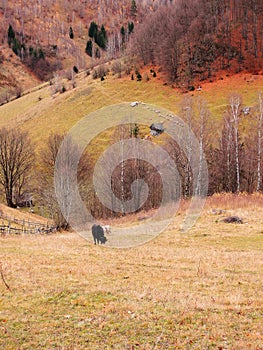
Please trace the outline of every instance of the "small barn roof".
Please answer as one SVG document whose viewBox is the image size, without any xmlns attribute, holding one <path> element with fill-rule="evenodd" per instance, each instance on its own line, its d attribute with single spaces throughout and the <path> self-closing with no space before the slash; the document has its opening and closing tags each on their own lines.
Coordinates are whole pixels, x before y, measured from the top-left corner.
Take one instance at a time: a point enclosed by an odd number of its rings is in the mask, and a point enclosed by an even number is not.
<svg viewBox="0 0 263 350">
<path fill-rule="evenodd" d="M 162 133 L 163 131 L 164 133 L 164 128 L 162 123 L 154 123 L 150 125 L 151 133 L 150 131 L 151 135 L 156 136 Z"/>
</svg>

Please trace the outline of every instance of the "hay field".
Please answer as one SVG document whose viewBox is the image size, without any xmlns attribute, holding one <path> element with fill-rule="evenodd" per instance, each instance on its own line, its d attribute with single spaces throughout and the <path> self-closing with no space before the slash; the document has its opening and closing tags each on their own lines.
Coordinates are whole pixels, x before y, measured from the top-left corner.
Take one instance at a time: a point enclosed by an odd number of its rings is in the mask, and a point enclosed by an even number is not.
<svg viewBox="0 0 263 350">
<path fill-rule="evenodd" d="M 179 228 L 185 213 L 184 205 L 178 212 L 171 226 L 157 238 L 144 245 L 127 249 L 116 249 L 93 245 L 74 233 L 62 233 L 50 235 L 6 236 L 0 238 L 2 273 L 10 291 L 0 279 L 0 349 L 121 349 L 161 349 L 250 349 L 259 350 L 263 347 L 263 196 L 235 195 L 220 195 L 208 199 L 204 211 L 196 224 L 189 232 L 182 234 Z M 226 224 L 220 221 L 225 215 L 237 214 L 244 220 L 244 224 Z M 119 225 L 129 225 L 128 218 Z M 219 210 L 225 211 L 219 215 Z"/>
</svg>

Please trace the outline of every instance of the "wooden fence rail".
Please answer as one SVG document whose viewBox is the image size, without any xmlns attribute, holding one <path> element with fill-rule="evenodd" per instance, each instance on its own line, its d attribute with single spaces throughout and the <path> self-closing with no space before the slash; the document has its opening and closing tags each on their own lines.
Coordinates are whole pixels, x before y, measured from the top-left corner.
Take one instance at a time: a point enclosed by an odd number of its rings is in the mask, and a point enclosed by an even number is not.
<svg viewBox="0 0 263 350">
<path fill-rule="evenodd" d="M 51 225 L 48 221 L 46 225 L 41 223 L 23 219 L 23 220 L 13 217 L 0 214 L 0 218 L 2 219 L 2 223 L 0 225 L 0 233 L 3 234 L 11 233 L 22 234 L 20 233 L 28 234 L 32 234 L 49 233 L 57 231 L 57 228 L 52 225 Z M 17 225 L 21 227 L 17 227 L 14 225 Z"/>
<path fill-rule="evenodd" d="M 20 228 L 15 227 L 8 225 L 0 225 L 0 233 L 1 235 L 6 234 L 12 234 L 10 233 L 19 234 L 45 234 L 55 232 L 56 230 L 55 228 L 43 229 L 36 228 L 28 229 L 24 227 Z"/>
<path fill-rule="evenodd" d="M 35 222 L 23 219 L 23 220 L 15 218 L 15 217 L 8 216 L 1 214 L 0 213 L 0 218 L 3 220 L 10 222 L 15 223 L 22 226 L 35 227 L 44 228 L 48 228 L 52 226 L 48 221 L 46 225 L 38 222 Z"/>
</svg>

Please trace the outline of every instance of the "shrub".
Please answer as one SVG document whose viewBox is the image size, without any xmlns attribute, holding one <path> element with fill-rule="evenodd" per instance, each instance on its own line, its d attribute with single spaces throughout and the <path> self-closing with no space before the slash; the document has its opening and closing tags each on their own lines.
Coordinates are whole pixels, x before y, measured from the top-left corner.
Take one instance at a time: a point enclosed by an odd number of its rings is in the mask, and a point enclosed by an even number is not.
<svg viewBox="0 0 263 350">
<path fill-rule="evenodd" d="M 95 68 L 92 75 L 93 79 L 101 78 L 106 76 L 108 73 L 108 69 L 104 66 L 106 65 L 101 64 L 103 65 L 98 66 L 96 69 Z"/>
<path fill-rule="evenodd" d="M 89 40 L 87 42 L 85 51 L 87 55 L 90 55 L 88 56 L 92 57 L 92 45 L 93 47 L 92 42 L 93 41 Z"/>
<path fill-rule="evenodd" d="M 121 61 L 117 60 L 119 61 L 114 61 L 113 65 L 112 66 L 112 70 L 113 74 L 118 74 L 118 77 L 121 77 L 121 69 L 122 71 Z"/>
<path fill-rule="evenodd" d="M 135 72 L 137 80 L 137 81 L 141 81 L 142 79 L 142 77 L 139 71 L 137 71 Z"/>
<path fill-rule="evenodd" d="M 94 69 L 93 74 L 92 72 L 92 77 L 93 79 L 97 79 L 98 78 L 98 74 L 97 69 Z"/>
<path fill-rule="evenodd" d="M 143 81 L 148 82 L 150 79 L 147 73 L 144 73 L 143 77 Z M 137 79 L 138 81 L 138 78 Z"/>
</svg>

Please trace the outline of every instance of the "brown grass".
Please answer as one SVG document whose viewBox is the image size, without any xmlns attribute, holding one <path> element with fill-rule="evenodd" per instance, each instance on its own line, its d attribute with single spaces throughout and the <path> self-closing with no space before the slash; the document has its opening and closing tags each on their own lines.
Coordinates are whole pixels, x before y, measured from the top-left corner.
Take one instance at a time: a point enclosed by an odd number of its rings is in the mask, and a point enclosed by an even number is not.
<svg viewBox="0 0 263 350">
<path fill-rule="evenodd" d="M 45 223 L 46 225 L 48 220 L 45 218 L 39 215 L 31 213 L 30 208 L 24 208 L 16 209 L 10 208 L 5 205 L 0 203 L 0 219 L 3 214 L 4 217 L 8 217 L 12 220 L 14 218 L 20 220 L 30 221 L 33 222 L 45 225 Z"/>
<path fill-rule="evenodd" d="M 148 82 L 142 82 L 132 81 L 127 77 L 123 79 L 118 79 L 108 75 L 105 81 L 92 80 L 90 76 L 84 78 L 81 74 L 77 80 L 77 88 L 66 92 L 55 97 L 51 97 L 51 93 L 52 87 L 48 86 L 40 90 L 35 91 L 7 104 L 0 107 L 0 126 L 19 127 L 27 130 L 38 148 L 44 145 L 51 131 L 60 133 L 67 132 L 78 121 L 90 113 L 103 107 L 127 101 L 141 101 L 161 107 L 166 108 L 174 113 L 178 113 L 180 109 L 180 104 L 184 96 L 181 92 L 169 86 L 163 86 L 162 80 L 152 79 Z M 195 91 L 188 94 L 197 96 L 201 96 L 206 100 L 211 113 L 211 118 L 215 124 L 215 128 L 219 127 L 222 116 L 228 102 L 228 98 L 231 93 L 236 92 L 242 94 L 243 102 L 245 106 L 253 106 L 257 100 L 257 92 L 262 89 L 263 76 L 253 76 L 245 74 L 229 77 L 224 77 L 224 80 L 219 80 L 213 83 L 203 83 L 201 91 Z"/>
<path fill-rule="evenodd" d="M 129 249 L 110 249 L 92 245 L 74 233 L 63 233 L 50 236 L 10 236 L 1 239 L 1 258 L 5 279 L 12 291 L 8 291 L 2 282 L 0 286 L 1 299 L 0 328 L 0 346 L 4 349 L 168 349 L 262 349 L 263 337 L 262 315 L 263 299 L 262 281 L 263 277 L 263 239 L 262 230 L 263 218 L 262 195 L 259 200 L 252 196 L 225 196 L 208 198 L 205 210 L 195 226 L 187 233 L 181 234 L 178 229 L 184 213 L 183 209 L 179 211 L 173 225 L 156 239 L 145 245 Z M 244 215 L 248 222 L 242 225 L 221 223 L 221 215 L 214 215 L 211 211 L 214 207 Z"/>
</svg>

